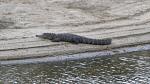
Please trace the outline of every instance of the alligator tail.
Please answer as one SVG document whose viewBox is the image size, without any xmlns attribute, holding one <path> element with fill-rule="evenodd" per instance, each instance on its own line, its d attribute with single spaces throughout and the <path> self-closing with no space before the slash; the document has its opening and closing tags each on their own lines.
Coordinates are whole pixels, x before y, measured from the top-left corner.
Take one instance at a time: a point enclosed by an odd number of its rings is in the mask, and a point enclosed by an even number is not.
<svg viewBox="0 0 150 84">
<path fill-rule="evenodd" d="M 87 40 L 83 42 L 87 44 L 100 45 L 108 45 L 112 43 L 112 39 L 110 38 L 106 38 L 108 39 L 85 39 Z"/>
</svg>

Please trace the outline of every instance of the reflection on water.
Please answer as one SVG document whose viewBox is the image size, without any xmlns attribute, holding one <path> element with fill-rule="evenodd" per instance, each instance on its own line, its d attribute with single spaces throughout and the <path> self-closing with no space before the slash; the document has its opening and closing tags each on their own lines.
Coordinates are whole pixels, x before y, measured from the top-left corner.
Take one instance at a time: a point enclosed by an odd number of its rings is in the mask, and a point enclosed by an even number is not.
<svg viewBox="0 0 150 84">
<path fill-rule="evenodd" d="M 0 84 L 2 83 L 7 84 L 42 84 L 40 83 L 47 84 L 56 84 L 56 83 L 60 84 L 72 83 L 76 83 L 81 84 L 79 83 L 86 84 L 104 84 L 108 83 L 115 84 L 150 84 L 150 51 L 143 51 L 141 52 L 137 52 L 119 55 L 112 56 L 108 56 L 90 59 L 87 59 L 75 61 L 62 62 L 53 64 L 51 63 L 38 64 L 18 65 L 10 65 L 0 66 Z"/>
</svg>

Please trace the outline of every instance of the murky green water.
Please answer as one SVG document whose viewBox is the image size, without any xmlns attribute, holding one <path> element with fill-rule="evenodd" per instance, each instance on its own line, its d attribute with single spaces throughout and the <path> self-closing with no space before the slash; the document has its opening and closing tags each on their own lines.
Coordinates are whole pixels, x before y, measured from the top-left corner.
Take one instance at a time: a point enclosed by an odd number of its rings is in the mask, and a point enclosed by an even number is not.
<svg viewBox="0 0 150 84">
<path fill-rule="evenodd" d="M 65 83 L 72 84 L 99 84 L 150 84 L 150 51 L 144 51 L 140 52 L 137 52 L 119 55 L 102 57 L 91 59 L 87 59 L 75 61 L 74 61 L 63 62 L 51 64 L 53 63 L 36 64 L 18 65 L 8 65 L 0 66 L 0 82 L 5 84 L 67 84 Z"/>
</svg>

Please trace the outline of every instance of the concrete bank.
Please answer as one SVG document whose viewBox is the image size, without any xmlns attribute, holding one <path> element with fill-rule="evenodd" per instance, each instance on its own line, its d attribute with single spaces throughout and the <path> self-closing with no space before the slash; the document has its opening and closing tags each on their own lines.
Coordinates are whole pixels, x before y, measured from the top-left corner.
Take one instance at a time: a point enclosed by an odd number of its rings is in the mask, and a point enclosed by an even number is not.
<svg viewBox="0 0 150 84">
<path fill-rule="evenodd" d="M 47 57 L 68 56 L 75 54 L 87 52 L 91 52 L 115 49 L 128 46 L 139 45 L 147 43 L 150 43 L 150 0 L 126 0 L 122 1 L 110 0 L 64 0 L 35 0 L 37 1 L 31 0 L 2 0 L 0 3 L 0 11 L 1 9 L 0 16 L 0 60 L 10 60 L 23 59 Z M 73 44 L 64 42 L 52 42 L 48 40 L 45 40 L 35 37 L 35 35 L 45 33 L 43 32 L 64 33 L 71 33 L 91 38 L 99 39 L 106 38 L 112 38 L 112 44 L 107 46 L 97 45 L 78 44 L 78 45 Z"/>
</svg>

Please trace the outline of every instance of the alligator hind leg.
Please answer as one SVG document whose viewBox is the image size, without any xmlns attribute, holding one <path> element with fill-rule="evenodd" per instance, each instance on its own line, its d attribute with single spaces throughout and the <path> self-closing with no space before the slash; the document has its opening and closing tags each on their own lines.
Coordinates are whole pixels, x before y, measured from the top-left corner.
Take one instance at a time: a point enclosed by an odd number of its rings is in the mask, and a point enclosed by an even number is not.
<svg viewBox="0 0 150 84">
<path fill-rule="evenodd" d="M 79 44 L 79 42 L 80 44 L 79 39 L 73 39 L 74 40 L 70 43 L 76 44 Z"/>
</svg>

